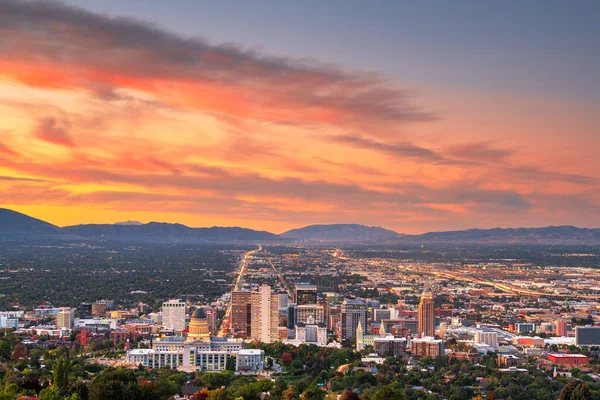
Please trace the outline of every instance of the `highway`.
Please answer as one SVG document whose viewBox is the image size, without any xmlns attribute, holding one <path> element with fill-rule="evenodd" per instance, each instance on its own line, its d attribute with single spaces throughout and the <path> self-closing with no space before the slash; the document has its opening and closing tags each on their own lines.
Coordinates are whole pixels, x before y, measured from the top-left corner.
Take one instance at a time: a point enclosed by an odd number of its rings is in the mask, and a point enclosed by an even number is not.
<svg viewBox="0 0 600 400">
<path fill-rule="evenodd" d="M 232 291 L 237 291 L 239 288 L 239 284 L 246 271 L 247 266 L 251 255 L 257 252 L 262 251 L 262 245 L 259 245 L 259 249 L 252 250 L 245 253 L 241 261 L 240 269 L 236 278 L 234 284 Z M 217 334 L 218 337 L 227 337 L 229 333 L 231 313 L 232 307 L 232 294 L 230 300 L 224 316 L 219 330 Z"/>
<path fill-rule="evenodd" d="M 288 285 L 283 275 L 277 269 L 274 265 L 271 259 L 272 258 L 269 258 L 269 262 L 271 266 L 274 271 L 278 276 L 290 299 L 293 299 L 293 293 L 289 286 Z"/>
</svg>

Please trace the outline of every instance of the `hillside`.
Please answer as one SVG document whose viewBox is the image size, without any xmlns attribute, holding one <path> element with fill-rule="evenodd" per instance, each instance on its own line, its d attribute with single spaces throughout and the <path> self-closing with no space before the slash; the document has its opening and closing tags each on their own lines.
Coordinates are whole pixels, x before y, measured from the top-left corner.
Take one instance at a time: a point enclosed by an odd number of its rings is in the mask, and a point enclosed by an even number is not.
<svg viewBox="0 0 600 400">
<path fill-rule="evenodd" d="M 43 221 L 18 212 L 3 208 L 0 208 L 0 236 L 4 237 L 39 236 L 56 236 L 61 234 L 60 228 Z"/>
</svg>

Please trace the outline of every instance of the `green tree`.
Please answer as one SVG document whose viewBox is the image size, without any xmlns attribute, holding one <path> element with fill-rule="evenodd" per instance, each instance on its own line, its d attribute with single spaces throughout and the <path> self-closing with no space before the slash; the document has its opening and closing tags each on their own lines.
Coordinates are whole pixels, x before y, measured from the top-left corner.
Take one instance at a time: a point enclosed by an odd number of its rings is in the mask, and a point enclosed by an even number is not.
<svg viewBox="0 0 600 400">
<path fill-rule="evenodd" d="M 41 391 L 39 395 L 39 400 L 60 400 L 61 398 L 60 393 L 56 388 L 50 387 Z"/>
<path fill-rule="evenodd" d="M 61 392 L 59 393 L 63 395 L 67 394 L 69 387 L 69 376 L 71 368 L 70 362 L 63 354 L 58 360 L 54 362 L 52 368 L 53 376 L 53 380 L 54 386 Z"/>
</svg>

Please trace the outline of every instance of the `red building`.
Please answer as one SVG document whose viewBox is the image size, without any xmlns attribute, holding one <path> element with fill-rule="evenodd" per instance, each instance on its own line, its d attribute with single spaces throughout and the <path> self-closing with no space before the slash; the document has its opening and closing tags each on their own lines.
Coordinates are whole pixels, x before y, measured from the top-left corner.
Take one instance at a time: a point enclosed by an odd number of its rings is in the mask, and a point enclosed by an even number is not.
<svg viewBox="0 0 600 400">
<path fill-rule="evenodd" d="M 557 364 L 571 366 L 577 366 L 589 364 L 589 357 L 584 355 L 578 354 L 561 354 L 549 353 L 547 359 L 551 362 Z"/>
</svg>

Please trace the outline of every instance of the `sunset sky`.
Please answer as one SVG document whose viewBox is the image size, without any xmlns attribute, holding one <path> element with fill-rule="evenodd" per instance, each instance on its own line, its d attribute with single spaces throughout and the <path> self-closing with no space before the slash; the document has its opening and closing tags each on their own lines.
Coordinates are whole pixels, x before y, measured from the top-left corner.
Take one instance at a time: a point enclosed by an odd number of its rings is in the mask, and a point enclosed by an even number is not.
<svg viewBox="0 0 600 400">
<path fill-rule="evenodd" d="M 276 232 L 315 223 L 357 223 L 382 226 L 403 233 L 476 228 L 563 225 L 600 228 L 600 2 L 596 1 L 323 1 L 71 0 L 67 2 L 0 0 L 0 205 L 62 226 L 83 223 L 111 223 L 126 220 L 177 222 L 192 226 L 240 226 Z"/>
</svg>

